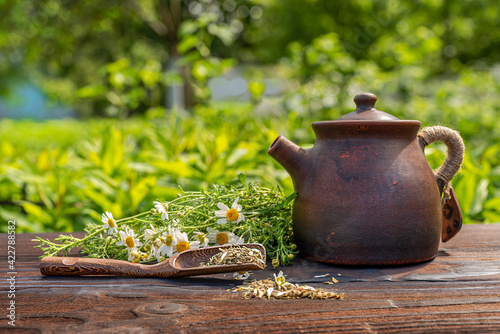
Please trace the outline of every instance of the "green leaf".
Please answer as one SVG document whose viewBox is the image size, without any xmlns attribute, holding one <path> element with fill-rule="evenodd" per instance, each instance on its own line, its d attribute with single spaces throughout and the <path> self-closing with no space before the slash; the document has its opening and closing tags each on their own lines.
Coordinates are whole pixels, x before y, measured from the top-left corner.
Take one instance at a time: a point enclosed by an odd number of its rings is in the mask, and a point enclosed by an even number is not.
<svg viewBox="0 0 500 334">
<path fill-rule="evenodd" d="M 30 218 L 40 222 L 45 225 L 49 225 L 53 223 L 53 220 L 50 214 L 46 213 L 40 206 L 30 203 L 24 202 L 22 205 L 24 209 Z"/>
<path fill-rule="evenodd" d="M 105 95 L 105 94 L 107 90 L 105 86 L 103 85 L 89 85 L 79 89 L 76 93 L 78 97 L 83 98 L 94 98 L 96 97 Z"/>
<path fill-rule="evenodd" d="M 23 233 L 44 232 L 48 229 L 37 221 L 29 221 L 26 216 L 18 212 L 7 210 L 0 207 L 0 216 L 2 220 L 6 222 L 9 221 L 16 221 L 16 233 Z M 7 233 L 7 229 L 8 223 L 0 224 L 0 230 L 3 233 Z"/>
<path fill-rule="evenodd" d="M 482 213 L 483 216 L 488 223 L 500 223 L 500 212 L 498 211 L 496 211 L 484 210 Z"/>
<path fill-rule="evenodd" d="M 471 205 L 469 212 L 469 214 L 473 216 L 479 213 L 480 213 L 483 208 L 483 203 L 486 199 L 488 195 L 488 190 L 489 180 L 487 179 L 482 179 L 477 186 L 476 191 L 475 189 L 474 199 Z"/>
<path fill-rule="evenodd" d="M 122 133 L 113 127 L 110 127 L 106 133 L 103 144 L 102 157 L 103 168 L 104 172 L 108 175 L 112 175 L 123 163 L 124 154 L 123 147 L 123 137 Z"/>
<path fill-rule="evenodd" d="M 263 94 L 265 90 L 265 86 L 263 83 L 259 82 L 249 82 L 248 85 L 249 92 L 251 93 L 252 97 L 257 99 Z"/>
<path fill-rule="evenodd" d="M 156 177 L 150 176 L 152 177 L 147 177 L 143 178 L 136 184 L 130 189 L 131 206 L 130 210 L 136 210 L 143 199 L 147 196 L 151 189 L 156 183 Z"/>
<path fill-rule="evenodd" d="M 484 209 L 488 209 L 496 211 L 500 213 L 500 197 L 497 197 L 489 199 L 488 200 L 484 202 L 483 207 Z"/>
<path fill-rule="evenodd" d="M 177 51 L 181 54 L 184 54 L 196 46 L 198 42 L 198 37 L 195 35 L 188 35 L 184 37 L 183 38 L 177 47 Z"/>
<path fill-rule="evenodd" d="M 111 211 L 112 209 L 113 203 L 105 196 L 101 193 L 90 188 L 84 188 L 83 192 L 87 198 L 94 202 L 96 204 L 101 208 L 103 212 L 106 211 Z"/>
<path fill-rule="evenodd" d="M 235 38 L 235 34 L 234 34 L 229 26 L 214 24 L 210 24 L 208 27 L 208 32 L 213 35 L 217 36 L 226 46 L 229 46 L 233 44 Z"/>
<path fill-rule="evenodd" d="M 106 66 L 106 70 L 110 73 L 118 72 L 123 70 L 129 67 L 131 63 L 130 59 L 126 58 L 122 58 L 112 63 L 107 64 Z"/>
<path fill-rule="evenodd" d="M 157 185 L 151 189 L 151 193 L 153 198 L 157 198 L 168 201 L 176 198 L 178 193 L 180 193 L 180 191 L 178 187 L 174 187 L 160 186 Z"/>
<path fill-rule="evenodd" d="M 191 35 L 197 31 L 198 30 L 198 26 L 196 22 L 189 20 L 185 20 L 181 25 L 179 29 L 179 35 L 182 36 Z"/>
<path fill-rule="evenodd" d="M 186 165 L 183 161 L 177 160 L 175 161 L 154 161 L 150 163 L 160 171 L 160 172 L 185 178 L 192 177 L 195 173 L 190 166 Z"/>
<path fill-rule="evenodd" d="M 474 174 L 468 173 L 467 174 L 463 174 L 454 187 L 457 198 L 463 211 L 465 215 L 468 215 L 473 201 L 476 187 L 476 178 Z"/>
<path fill-rule="evenodd" d="M 246 179 L 246 174 L 243 172 L 238 173 L 238 178 L 242 185 L 247 186 Z"/>
</svg>

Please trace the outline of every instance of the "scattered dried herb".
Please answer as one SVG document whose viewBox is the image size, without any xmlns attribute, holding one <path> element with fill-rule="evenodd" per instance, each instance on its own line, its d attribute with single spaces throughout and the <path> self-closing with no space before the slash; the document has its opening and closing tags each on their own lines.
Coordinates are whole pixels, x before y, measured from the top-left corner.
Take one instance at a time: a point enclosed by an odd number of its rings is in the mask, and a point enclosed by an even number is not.
<svg viewBox="0 0 500 334">
<path fill-rule="evenodd" d="M 244 291 L 243 295 L 245 299 L 257 298 L 260 299 L 300 299 L 304 298 L 315 299 L 343 299 L 345 294 L 341 293 L 341 294 L 334 292 L 324 291 L 305 285 L 301 286 L 286 281 L 285 276 L 281 271 L 277 277 L 274 273 L 274 279 L 267 279 L 255 281 L 249 283 L 245 283 L 244 285 L 233 290 L 233 292 L 240 291 Z"/>
</svg>

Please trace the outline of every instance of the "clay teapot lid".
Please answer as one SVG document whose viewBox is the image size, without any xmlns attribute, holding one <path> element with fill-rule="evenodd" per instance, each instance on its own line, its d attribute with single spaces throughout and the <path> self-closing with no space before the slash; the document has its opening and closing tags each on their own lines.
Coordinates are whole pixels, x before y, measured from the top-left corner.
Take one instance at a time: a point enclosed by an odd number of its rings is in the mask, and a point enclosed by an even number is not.
<svg viewBox="0 0 500 334">
<path fill-rule="evenodd" d="M 362 120 L 385 121 L 389 121 L 398 120 L 400 119 L 390 114 L 376 109 L 374 106 L 377 100 L 377 98 L 374 94 L 370 93 L 362 93 L 354 96 L 354 101 L 356 105 L 356 110 L 350 113 L 344 115 L 337 120 L 343 121 L 346 120 Z"/>
</svg>

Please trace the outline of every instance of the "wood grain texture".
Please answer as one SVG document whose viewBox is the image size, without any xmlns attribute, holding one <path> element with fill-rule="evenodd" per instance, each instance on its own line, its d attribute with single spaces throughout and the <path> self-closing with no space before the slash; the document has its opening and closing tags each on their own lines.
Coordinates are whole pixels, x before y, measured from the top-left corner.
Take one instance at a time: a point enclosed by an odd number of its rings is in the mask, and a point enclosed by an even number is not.
<svg viewBox="0 0 500 334">
<path fill-rule="evenodd" d="M 282 269 L 290 281 L 345 293 L 345 300 L 242 300 L 240 294 L 226 291 L 242 283 L 232 279 L 232 274 L 223 274 L 174 279 L 152 278 L 134 278 L 113 276 L 101 277 L 72 277 L 42 276 L 39 271 L 40 251 L 32 248 L 32 235 L 18 235 L 16 246 L 16 308 L 19 318 L 15 330 L 8 326 L 5 312 L 0 312 L 0 332 L 17 333 L 143 333 L 147 332 L 156 333 L 217 333 L 265 332 L 278 333 L 315 333 L 328 331 L 346 333 L 472 333 L 500 333 L 500 224 L 485 225 L 464 225 L 461 232 L 449 242 L 442 244 L 435 260 L 417 265 L 398 267 L 361 268 L 330 266 L 297 259 L 293 266 L 253 272 L 252 278 L 267 278 Z M 1 309 L 5 311 L 7 281 L 6 235 L 0 235 L 0 268 L 2 275 Z M 331 279 L 332 275 L 340 282 L 333 285 L 320 284 Z M 313 276 L 327 273 L 331 276 L 321 278 Z M 53 238 L 57 234 L 45 234 L 44 238 Z"/>
</svg>

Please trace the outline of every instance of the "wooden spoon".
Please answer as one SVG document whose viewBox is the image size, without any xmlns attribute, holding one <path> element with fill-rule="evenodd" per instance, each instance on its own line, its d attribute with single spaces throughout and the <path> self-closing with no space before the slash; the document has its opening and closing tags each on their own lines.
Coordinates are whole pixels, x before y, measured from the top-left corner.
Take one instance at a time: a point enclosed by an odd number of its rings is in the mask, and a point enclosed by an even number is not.
<svg viewBox="0 0 500 334">
<path fill-rule="evenodd" d="M 41 259 L 40 270 L 42 274 L 47 275 L 66 276 L 79 275 L 116 275 L 138 277 L 154 277 L 169 278 L 232 272 L 239 272 L 253 270 L 261 270 L 265 268 L 265 263 L 254 263 L 223 265 L 206 266 L 200 267 L 201 262 L 207 263 L 213 255 L 217 254 L 221 248 L 228 248 L 235 245 L 222 245 L 188 250 L 178 254 L 162 262 L 152 265 L 134 263 L 120 260 L 71 257 L 45 257 Z M 264 261 L 266 257 L 266 251 L 263 245 L 259 244 L 241 244 L 241 246 L 258 249 L 263 255 Z"/>
</svg>

